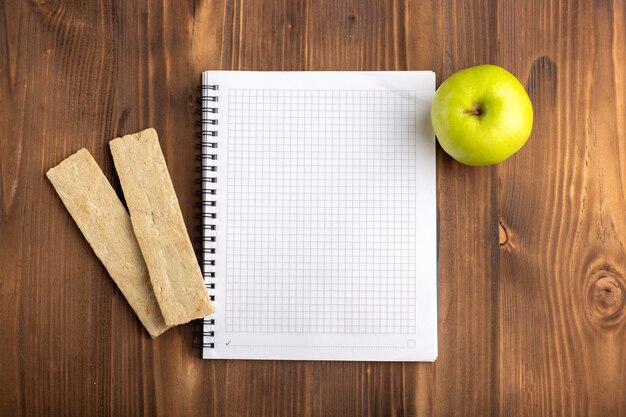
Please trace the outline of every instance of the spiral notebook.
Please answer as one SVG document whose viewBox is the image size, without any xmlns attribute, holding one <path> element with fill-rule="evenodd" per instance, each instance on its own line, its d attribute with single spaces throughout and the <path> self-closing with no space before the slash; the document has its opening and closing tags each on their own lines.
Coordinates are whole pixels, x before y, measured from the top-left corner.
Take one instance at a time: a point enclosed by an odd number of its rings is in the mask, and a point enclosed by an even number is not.
<svg viewBox="0 0 626 417">
<path fill-rule="evenodd" d="M 202 74 L 201 96 L 200 169 L 202 263 L 205 280 L 214 301 L 215 313 L 204 320 L 202 331 L 202 356 L 208 358 L 395 361 L 433 361 L 437 355 L 437 275 L 435 138 L 430 124 L 430 105 L 435 89 L 435 73 L 428 71 L 386 72 L 259 72 L 207 71 Z"/>
</svg>

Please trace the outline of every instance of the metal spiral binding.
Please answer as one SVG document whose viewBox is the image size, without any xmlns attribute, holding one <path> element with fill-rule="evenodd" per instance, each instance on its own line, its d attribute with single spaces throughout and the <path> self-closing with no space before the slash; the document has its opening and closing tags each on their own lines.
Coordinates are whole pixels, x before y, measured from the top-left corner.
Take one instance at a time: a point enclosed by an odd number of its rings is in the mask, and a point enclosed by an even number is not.
<svg viewBox="0 0 626 417">
<path fill-rule="evenodd" d="M 196 135 L 199 140 L 196 148 L 200 151 L 196 158 L 198 165 L 195 171 L 200 174 L 196 181 L 199 186 L 197 193 L 198 199 L 197 205 L 198 210 L 197 217 L 201 223 L 196 228 L 198 235 L 196 239 L 198 246 L 197 255 L 211 300 L 215 301 L 214 284 L 215 272 L 207 270 L 216 265 L 213 256 L 216 252 L 215 243 L 216 223 L 217 215 L 212 209 L 217 205 L 216 198 L 217 190 L 214 184 L 218 181 L 215 173 L 218 169 L 214 162 L 218 157 L 214 150 L 218 147 L 217 139 L 218 131 L 214 129 L 218 122 L 217 116 L 218 112 L 217 104 L 219 97 L 215 94 L 219 89 L 219 85 L 207 84 L 198 86 L 197 112 L 199 118 L 196 124 L 199 129 Z M 204 318 L 201 324 L 201 329 L 193 334 L 201 340 L 193 345 L 198 348 L 214 348 L 213 342 L 215 319 Z"/>
</svg>

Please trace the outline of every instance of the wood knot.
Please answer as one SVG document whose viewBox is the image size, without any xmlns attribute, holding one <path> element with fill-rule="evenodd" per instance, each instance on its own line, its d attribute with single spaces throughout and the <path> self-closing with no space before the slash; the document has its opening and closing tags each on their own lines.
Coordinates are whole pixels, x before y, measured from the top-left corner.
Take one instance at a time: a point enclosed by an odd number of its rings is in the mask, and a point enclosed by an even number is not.
<svg viewBox="0 0 626 417">
<path fill-rule="evenodd" d="M 610 277 L 600 277 L 592 286 L 593 296 L 593 302 L 598 312 L 605 317 L 612 317 L 623 308 L 623 293 L 622 289 L 617 281 Z"/>
<path fill-rule="evenodd" d="M 499 222 L 498 226 L 499 236 L 499 242 L 500 246 L 504 245 L 508 242 L 509 238 L 508 237 L 508 233 L 506 228 L 502 222 Z"/>
<path fill-rule="evenodd" d="M 512 234 L 509 227 L 501 220 L 498 223 L 498 239 L 501 250 L 502 249 L 512 250 L 515 246 L 511 238 Z"/>
<path fill-rule="evenodd" d="M 624 288 L 620 278 L 612 272 L 606 271 L 596 274 L 592 277 L 590 285 L 587 291 L 587 306 L 590 317 L 599 324 L 611 326 L 617 324 L 626 314 L 624 307 Z"/>
</svg>

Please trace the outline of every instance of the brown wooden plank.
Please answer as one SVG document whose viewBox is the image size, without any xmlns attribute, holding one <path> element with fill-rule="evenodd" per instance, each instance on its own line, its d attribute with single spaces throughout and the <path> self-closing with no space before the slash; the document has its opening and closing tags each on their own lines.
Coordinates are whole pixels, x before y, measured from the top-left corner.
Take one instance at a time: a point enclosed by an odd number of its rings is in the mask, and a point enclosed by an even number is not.
<svg viewBox="0 0 626 417">
<path fill-rule="evenodd" d="M 616 358 L 623 355 L 626 338 L 624 262 L 626 258 L 621 232 L 625 226 L 624 183 L 620 173 L 624 156 L 620 135 L 624 130 L 624 106 L 617 107 L 622 93 L 615 87 L 624 85 L 623 59 L 624 55 L 624 4 L 620 2 L 597 4 L 558 2 L 516 4 L 502 11 L 501 20 L 510 29 L 500 32 L 504 43 L 511 45 L 529 45 L 531 54 L 514 53 L 509 47 L 503 59 L 526 83 L 536 110 L 535 130 L 528 147 L 509 163 L 500 167 L 500 221 L 506 236 L 500 250 L 501 273 L 498 288 L 500 349 L 499 394 L 502 414 L 513 416 L 534 415 L 576 415 L 617 416 L 625 413 L 626 366 Z M 520 20 L 519 16 L 537 16 L 532 20 Z"/>
<path fill-rule="evenodd" d="M 45 178 L 45 171 L 82 146 L 93 149 L 97 160 L 102 156 L 96 146 L 96 127 L 103 124 L 103 112 L 111 106 L 112 92 L 107 76 L 112 66 L 98 50 L 87 46 L 96 42 L 110 46 L 111 40 L 106 18 L 85 8 L 48 4 L 13 2 L 3 4 L 2 35 L 2 130 L 1 134 L 2 210 L 0 229 L 2 277 L 2 334 L 6 339 L 1 356 L 2 415 L 42 415 L 63 409 L 96 415 L 108 410 L 110 393 L 107 381 L 110 373 L 109 348 L 109 333 L 103 325 L 108 322 L 115 290 L 96 257 L 86 255 L 90 249 Z M 5 316 L 7 307 L 14 312 Z"/>
<path fill-rule="evenodd" d="M 119 70 L 116 77 L 116 107 L 113 130 L 107 135 L 108 139 L 153 126 L 157 131 L 190 236 L 194 237 L 196 190 L 195 108 L 196 88 L 200 80 L 201 65 L 198 61 L 211 62 L 214 68 L 219 65 L 221 52 L 221 28 L 223 16 L 218 2 L 205 3 L 181 2 L 166 4 L 148 1 L 136 2 L 118 2 L 115 12 L 120 25 L 117 31 L 117 49 Z M 212 374 L 214 363 L 203 363 L 192 349 L 194 324 L 173 328 L 153 343 L 149 340 L 132 335 L 112 321 L 112 333 L 123 336 L 112 347 L 112 365 L 111 392 L 112 415 L 184 415 L 205 414 L 212 409 L 210 386 L 214 384 L 205 384 L 204 379 Z M 110 171 L 115 171 L 110 158 Z"/>
<path fill-rule="evenodd" d="M 499 310 L 494 303 L 495 285 L 498 274 L 497 254 L 494 250 L 497 223 L 494 214 L 497 209 L 495 194 L 497 187 L 494 167 L 470 168 L 454 162 L 439 147 L 438 155 L 439 283 L 439 357 L 434 366 L 427 364 L 404 364 L 408 375 L 406 393 L 411 409 L 426 415 L 497 415 L 498 409 L 496 390 L 496 343 L 498 336 L 494 328 Z M 496 34 L 494 25 L 496 2 L 482 1 L 449 1 L 427 9 L 417 4 L 412 5 L 412 10 L 418 17 L 426 14 L 431 28 L 410 19 L 407 23 L 409 61 L 414 68 L 425 69 L 430 67 L 436 71 L 438 83 L 456 71 L 465 67 L 498 61 L 496 48 L 484 46 L 495 44 Z"/>
</svg>

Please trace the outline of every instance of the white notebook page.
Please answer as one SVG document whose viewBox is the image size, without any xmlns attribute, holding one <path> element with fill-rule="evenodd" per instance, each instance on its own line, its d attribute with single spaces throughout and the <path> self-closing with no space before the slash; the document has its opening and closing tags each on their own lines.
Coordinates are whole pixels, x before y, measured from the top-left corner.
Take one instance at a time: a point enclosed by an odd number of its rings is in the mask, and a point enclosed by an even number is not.
<svg viewBox="0 0 626 417">
<path fill-rule="evenodd" d="M 391 361 L 402 360 L 435 360 L 437 353 L 436 290 L 436 213 L 435 142 L 429 119 L 430 105 L 435 88 L 434 72 L 203 72 L 203 83 L 220 86 L 210 94 L 218 96 L 217 136 L 209 139 L 216 142 L 216 175 L 217 227 L 216 247 L 215 282 L 214 347 L 202 351 L 205 358 L 228 358 Z"/>
</svg>

